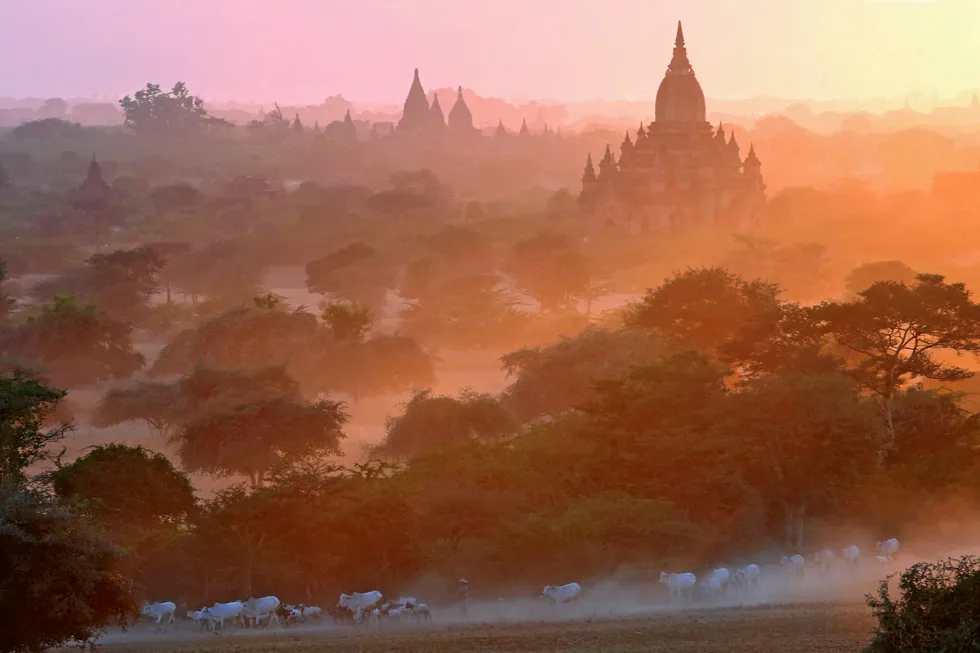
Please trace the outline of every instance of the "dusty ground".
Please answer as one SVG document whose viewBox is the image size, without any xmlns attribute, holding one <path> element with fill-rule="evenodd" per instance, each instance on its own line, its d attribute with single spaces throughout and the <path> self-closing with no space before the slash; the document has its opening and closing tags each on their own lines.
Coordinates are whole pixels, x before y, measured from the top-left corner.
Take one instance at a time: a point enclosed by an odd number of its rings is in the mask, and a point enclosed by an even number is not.
<svg viewBox="0 0 980 653">
<path fill-rule="evenodd" d="M 858 653 L 868 642 L 873 624 L 866 607 L 857 604 L 809 603 L 736 608 L 695 609 L 656 614 L 641 618 L 605 619 L 584 618 L 566 621 L 473 624 L 450 626 L 407 627 L 360 629 L 326 627 L 301 627 L 256 634 L 241 631 L 223 636 L 198 635 L 190 631 L 155 635 L 148 631 L 110 634 L 100 643 L 107 653 L 126 653 L 139 651 L 241 653 L 273 651 L 291 653 L 369 652 L 386 653 L 461 652 L 580 653 L 617 652 L 716 653 Z"/>
</svg>

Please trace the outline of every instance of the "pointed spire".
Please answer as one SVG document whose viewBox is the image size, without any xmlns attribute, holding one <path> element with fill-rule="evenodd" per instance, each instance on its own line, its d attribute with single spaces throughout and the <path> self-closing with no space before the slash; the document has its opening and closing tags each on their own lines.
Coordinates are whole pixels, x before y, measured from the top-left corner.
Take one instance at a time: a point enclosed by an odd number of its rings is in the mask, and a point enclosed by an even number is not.
<svg viewBox="0 0 980 653">
<path fill-rule="evenodd" d="M 462 86 L 459 86 L 456 101 L 448 116 L 448 123 L 450 131 L 456 134 L 468 134 L 474 132 L 472 113 L 469 109 L 464 99 Z"/>
<path fill-rule="evenodd" d="M 349 109 L 345 112 L 345 117 L 342 123 L 342 139 L 346 142 L 351 143 L 355 143 L 358 139 L 356 128 Z"/>
<path fill-rule="evenodd" d="M 583 176 L 583 184 L 596 181 L 596 174 L 591 156 L 591 152 L 587 155 L 587 159 Z"/>
<path fill-rule="evenodd" d="M 422 131 L 428 126 L 430 118 L 430 107 L 424 90 L 421 84 L 417 67 L 414 72 L 414 78 L 404 105 L 403 114 L 398 124 L 399 131 L 415 132 Z"/>
<path fill-rule="evenodd" d="M 524 119 L 521 128 L 519 132 L 519 136 L 526 137 L 530 135 L 530 132 L 527 125 L 526 119 Z"/>
<path fill-rule="evenodd" d="M 753 166 L 757 167 L 761 165 L 761 163 L 758 158 L 755 152 L 754 148 L 754 144 L 750 144 L 750 149 L 744 163 L 747 166 Z"/>
<path fill-rule="evenodd" d="M 445 118 L 438 98 L 437 92 L 434 96 L 430 111 L 430 128 L 435 132 L 441 132 L 445 130 L 446 126 Z"/>
<path fill-rule="evenodd" d="M 321 130 L 318 121 L 315 121 L 314 126 L 314 133 L 318 133 L 317 134 L 321 133 Z"/>
<path fill-rule="evenodd" d="M 502 119 L 499 119 L 498 126 L 495 133 L 495 137 L 499 139 L 508 136 L 508 133 L 503 124 Z"/>
<path fill-rule="evenodd" d="M 668 68 L 667 74 L 682 75 L 693 74 L 693 69 L 687 55 L 683 33 L 681 22 L 678 21 L 677 33 L 675 40 L 675 46 L 673 52 L 673 56 Z"/>
<path fill-rule="evenodd" d="M 644 129 L 642 122 L 641 122 L 638 129 L 636 139 L 636 145 L 639 146 L 642 141 L 646 139 L 647 135 Z"/>
<path fill-rule="evenodd" d="M 298 113 L 296 113 L 292 125 L 292 130 L 298 133 L 303 133 L 304 129 Z"/>
</svg>

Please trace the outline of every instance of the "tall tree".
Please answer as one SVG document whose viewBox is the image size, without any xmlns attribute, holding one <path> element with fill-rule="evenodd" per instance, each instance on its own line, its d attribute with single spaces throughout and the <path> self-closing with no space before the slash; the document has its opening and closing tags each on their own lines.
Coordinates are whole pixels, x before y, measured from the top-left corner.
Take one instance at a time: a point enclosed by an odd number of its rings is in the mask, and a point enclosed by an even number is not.
<svg viewBox="0 0 980 653">
<path fill-rule="evenodd" d="M 132 549 L 149 537 L 157 536 L 163 531 L 178 526 L 192 516 L 196 505 L 192 487 L 188 478 L 174 468 L 170 461 L 164 456 L 141 447 L 112 443 L 97 446 L 70 464 L 60 467 L 50 475 L 55 494 L 64 501 L 73 503 L 81 510 L 109 529 L 116 541 Z"/>
<path fill-rule="evenodd" d="M 125 124 L 139 134 L 160 137 L 169 137 L 199 134 L 213 128 L 226 124 L 226 121 L 209 116 L 206 110 L 202 98 L 191 95 L 184 82 L 177 82 L 170 91 L 162 91 L 160 85 L 148 83 L 145 88 L 138 91 L 132 96 L 126 95 L 119 103 L 125 115 Z"/>
<path fill-rule="evenodd" d="M 0 338 L 0 354 L 22 361 L 44 372 L 58 386 L 73 387 L 113 378 L 126 378 L 145 365 L 143 356 L 134 350 L 131 339 L 132 327 L 112 319 L 93 304 L 81 304 L 70 296 L 56 296 L 53 303 L 41 307 L 40 313 Z"/>
<path fill-rule="evenodd" d="M 804 525 L 808 514 L 840 502 L 874 466 L 875 434 L 879 424 L 873 407 L 860 397 L 857 385 L 842 375 L 789 375 L 767 377 L 754 381 L 742 390 L 728 396 L 715 416 L 714 428 L 729 445 L 730 456 L 744 471 L 748 480 L 775 510 L 783 527 L 784 545 L 799 552 L 804 546 Z"/>
<path fill-rule="evenodd" d="M 942 275 L 921 274 L 914 285 L 890 281 L 879 281 L 860 293 L 857 299 L 849 302 L 825 302 L 813 310 L 813 315 L 823 332 L 847 353 L 849 371 L 859 383 L 878 398 L 887 426 L 879 451 L 880 461 L 884 462 L 895 443 L 894 401 L 898 392 L 914 380 L 925 379 L 947 382 L 971 378 L 974 373 L 966 368 L 950 364 L 941 359 L 943 354 L 980 353 L 980 305 L 974 301 L 963 283 L 948 283 Z"/>
<path fill-rule="evenodd" d="M 3 612 L 5 623 L 0 632 L 0 651 L 40 653 L 74 640 L 91 644 L 107 625 L 128 623 L 138 614 L 138 607 L 129 581 L 116 570 L 122 557 L 120 549 L 107 540 L 82 517 L 46 498 L 4 482 L 0 486 L 0 570 L 4 580 L 4 588 L 0 595 L 0 608 Z"/>
<path fill-rule="evenodd" d="M 365 305 L 374 312 L 380 312 L 384 305 L 387 291 L 394 286 L 394 272 L 391 266 L 377 250 L 363 243 L 357 242 L 339 249 L 321 258 L 312 261 L 306 265 L 307 287 L 311 292 L 329 294 L 337 298 Z"/>
<path fill-rule="evenodd" d="M 698 268 L 675 274 L 655 289 L 649 290 L 640 302 L 632 306 L 626 321 L 630 327 L 652 329 L 660 333 L 670 345 L 679 348 L 688 348 L 707 353 L 714 353 L 743 329 L 777 321 L 781 314 L 777 286 L 758 280 L 748 281 L 721 268 Z"/>
<path fill-rule="evenodd" d="M 153 433 L 164 438 L 169 437 L 171 428 L 179 418 L 178 410 L 179 390 L 177 385 L 149 381 L 139 381 L 131 386 L 111 389 L 103 397 L 90 418 L 91 425 L 97 428 L 106 428 L 130 421 L 143 421 Z"/>
<path fill-rule="evenodd" d="M 542 233 L 530 239 L 519 242 L 514 245 L 508 272 L 520 286 L 538 301 L 543 311 L 574 306 L 575 302 L 589 288 L 589 276 L 587 262 L 583 256 L 567 237 L 552 234 Z"/>
<path fill-rule="evenodd" d="M 14 372 L 13 375 L 0 375 L 0 479 L 22 482 L 26 480 L 26 468 L 45 459 L 50 453 L 50 446 L 62 440 L 71 428 L 69 424 L 48 425 L 50 417 L 54 415 L 58 405 L 67 393 L 50 387 L 23 372 Z"/>
<path fill-rule="evenodd" d="M 378 450 L 384 454 L 409 457 L 473 438 L 484 440 L 497 439 L 513 433 L 517 423 L 493 396 L 464 391 L 457 397 L 433 395 L 428 389 L 415 392 L 405 407 L 405 414 L 388 420 L 386 438 Z"/>
</svg>

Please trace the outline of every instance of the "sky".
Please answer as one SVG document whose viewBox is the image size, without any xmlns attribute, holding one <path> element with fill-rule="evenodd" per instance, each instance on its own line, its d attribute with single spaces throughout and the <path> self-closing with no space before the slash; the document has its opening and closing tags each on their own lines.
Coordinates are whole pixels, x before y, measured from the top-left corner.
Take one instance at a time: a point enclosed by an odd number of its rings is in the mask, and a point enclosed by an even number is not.
<svg viewBox="0 0 980 653">
<path fill-rule="evenodd" d="M 734 99 L 764 96 L 817 100 L 898 97 L 914 92 L 950 97 L 980 86 L 980 0 L 0 0 L 0 39 L 6 55 L 0 78 L 0 97 L 120 97 L 152 81 L 168 88 L 179 79 L 204 100 L 315 103 L 336 93 L 355 101 L 401 103 L 417 66 L 425 88 L 465 86 L 484 96 L 565 100 L 646 100 L 654 98 L 671 53 L 677 20 L 682 20 L 691 61 L 708 98 Z"/>
</svg>

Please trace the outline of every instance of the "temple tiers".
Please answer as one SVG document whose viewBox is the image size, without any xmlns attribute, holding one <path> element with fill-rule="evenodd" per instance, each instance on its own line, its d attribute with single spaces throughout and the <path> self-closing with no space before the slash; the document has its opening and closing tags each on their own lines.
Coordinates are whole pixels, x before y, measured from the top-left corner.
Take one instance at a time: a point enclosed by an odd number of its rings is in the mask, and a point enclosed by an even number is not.
<svg viewBox="0 0 980 653">
<path fill-rule="evenodd" d="M 448 119 L 448 125 L 450 132 L 456 135 L 470 135 L 477 131 L 474 126 L 471 112 L 464 100 L 462 87 L 460 86 L 458 90 L 457 100 L 450 112 Z"/>
<path fill-rule="evenodd" d="M 110 198 L 111 190 L 102 175 L 101 167 L 93 154 L 85 179 L 79 188 L 72 194 L 72 204 L 77 208 L 84 211 L 97 211 L 106 208 Z"/>
<path fill-rule="evenodd" d="M 414 78 L 404 105 L 403 115 L 398 124 L 397 129 L 404 132 L 417 132 L 426 131 L 430 124 L 430 107 L 420 80 L 417 67 L 414 72 Z"/>
<path fill-rule="evenodd" d="M 715 131 L 707 121 L 704 95 L 688 56 L 682 28 L 678 22 L 673 55 L 656 95 L 655 120 L 645 130 L 641 123 L 634 140 L 628 132 L 622 142 L 618 163 L 608 145 L 595 175 L 590 155 L 587 160 L 580 201 L 586 211 L 596 217 L 632 228 L 666 227 L 703 224 L 745 225 L 757 218 L 765 201 L 765 189 L 760 162 L 752 146 L 744 163 L 733 133 L 728 141 L 722 125 Z"/>
</svg>

